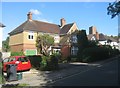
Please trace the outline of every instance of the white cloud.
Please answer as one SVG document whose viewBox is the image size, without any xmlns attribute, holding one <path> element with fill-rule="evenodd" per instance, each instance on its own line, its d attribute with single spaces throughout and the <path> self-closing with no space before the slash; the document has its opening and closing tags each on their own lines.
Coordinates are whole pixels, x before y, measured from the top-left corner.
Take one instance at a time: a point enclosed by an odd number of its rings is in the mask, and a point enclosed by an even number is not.
<svg viewBox="0 0 120 88">
<path fill-rule="evenodd" d="M 35 9 L 32 9 L 29 11 L 36 15 L 41 15 L 42 14 L 39 10 Z"/>
<path fill-rule="evenodd" d="M 50 20 L 43 18 L 37 17 L 37 20 L 49 23 L 54 23 L 52 22 L 54 21 Z"/>
<path fill-rule="evenodd" d="M 36 9 L 30 9 L 30 13 L 31 11 L 34 15 L 34 18 L 37 20 L 50 23 L 54 23 L 53 22 L 49 20 L 44 18 L 41 16 L 42 14 L 43 13 Z"/>
</svg>

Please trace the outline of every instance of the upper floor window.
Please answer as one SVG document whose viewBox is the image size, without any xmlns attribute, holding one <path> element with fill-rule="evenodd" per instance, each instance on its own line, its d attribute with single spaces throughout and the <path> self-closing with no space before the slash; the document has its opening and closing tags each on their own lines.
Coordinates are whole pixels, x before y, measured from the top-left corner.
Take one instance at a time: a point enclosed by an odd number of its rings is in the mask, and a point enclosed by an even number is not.
<svg viewBox="0 0 120 88">
<path fill-rule="evenodd" d="M 33 40 L 34 38 L 34 32 L 29 32 L 28 37 L 28 39 Z"/>
<path fill-rule="evenodd" d="M 77 43 L 77 36 L 75 35 L 73 36 L 72 37 L 72 41 L 73 43 Z"/>
<path fill-rule="evenodd" d="M 96 40 L 94 36 L 90 39 L 93 40 L 95 41 Z"/>
</svg>

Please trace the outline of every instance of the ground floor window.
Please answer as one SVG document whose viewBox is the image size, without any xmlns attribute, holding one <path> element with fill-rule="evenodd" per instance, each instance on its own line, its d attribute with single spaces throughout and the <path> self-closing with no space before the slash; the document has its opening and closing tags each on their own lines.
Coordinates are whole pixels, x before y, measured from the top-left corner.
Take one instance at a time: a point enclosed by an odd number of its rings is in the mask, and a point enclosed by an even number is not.
<svg viewBox="0 0 120 88">
<path fill-rule="evenodd" d="M 78 49 L 78 47 L 74 46 L 72 46 L 71 49 L 71 55 L 77 55 Z"/>
</svg>

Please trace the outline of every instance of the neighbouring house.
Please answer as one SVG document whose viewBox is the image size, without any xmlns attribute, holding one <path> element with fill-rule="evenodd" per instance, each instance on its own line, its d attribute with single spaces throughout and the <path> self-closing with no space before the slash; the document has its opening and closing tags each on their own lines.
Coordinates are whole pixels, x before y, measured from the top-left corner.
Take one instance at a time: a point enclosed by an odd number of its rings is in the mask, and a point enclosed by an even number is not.
<svg viewBox="0 0 120 88">
<path fill-rule="evenodd" d="M 40 21 L 34 20 L 32 18 L 32 14 L 30 11 L 27 15 L 27 21 L 26 21 L 15 29 L 9 33 L 10 37 L 10 40 L 9 44 L 11 49 L 11 52 L 19 52 L 21 51 L 25 53 L 25 55 L 36 55 L 37 53 L 37 49 L 35 45 L 36 43 L 36 39 L 39 34 L 48 34 L 54 37 L 54 43 L 57 43 L 55 44 L 59 43 L 60 37 L 59 38 L 60 29 L 59 25 L 54 24 Z"/>
<path fill-rule="evenodd" d="M 118 43 L 118 39 L 116 39 L 110 36 L 105 35 L 101 33 L 99 35 L 100 40 L 99 38 L 99 45 L 109 45 L 113 48 L 119 49 L 117 48 L 119 48 Z"/>
<path fill-rule="evenodd" d="M 88 40 L 93 41 L 98 41 L 98 44 L 101 45 L 109 45 L 113 47 L 111 48 L 115 48 L 118 49 L 118 39 L 116 39 L 110 36 L 105 35 L 101 33 L 99 34 L 97 31 L 96 27 L 95 26 L 91 26 L 90 28 L 89 26 L 89 35 L 87 35 L 88 39 Z"/>
<path fill-rule="evenodd" d="M 99 40 L 99 32 L 98 34 L 97 30 L 95 26 L 91 26 L 90 28 L 89 26 L 89 35 L 87 35 L 89 41 L 90 40 L 96 41 Z"/>
<path fill-rule="evenodd" d="M 68 49 L 63 49 L 69 45 L 65 44 L 60 44 L 60 41 L 70 34 L 71 34 L 75 31 L 79 29 L 78 28 L 76 24 L 77 23 L 74 23 L 66 24 L 66 22 L 64 18 L 60 19 L 60 21 L 61 25 L 57 25 L 52 23 L 45 22 L 34 20 L 32 18 L 32 14 L 30 11 L 27 15 L 27 21 L 26 21 L 19 26 L 9 33 L 10 37 L 10 41 L 9 43 L 11 51 L 12 52 L 19 52 L 21 51 L 25 53 L 25 55 L 36 55 L 37 53 L 37 49 L 35 45 L 36 41 L 36 37 L 40 34 L 48 34 L 54 37 L 54 44 L 55 42 L 54 46 L 52 46 L 48 49 L 51 49 L 55 51 L 60 50 L 61 48 L 61 52 L 65 55 L 69 55 L 71 53 L 67 51 L 66 50 Z"/>
<path fill-rule="evenodd" d="M 0 24 L 0 51 L 2 51 L 2 40 L 3 32 L 3 28 L 6 26 L 1 23 Z"/>
<path fill-rule="evenodd" d="M 63 57 L 76 56 L 78 51 L 78 49 L 77 42 L 78 44 L 77 40 L 78 42 L 77 37 L 77 32 L 80 30 L 77 30 L 73 32 L 74 33 L 64 35 L 64 37 L 60 40 L 60 44 L 62 48 L 61 49 L 61 50 Z"/>
<path fill-rule="evenodd" d="M 60 40 L 61 52 L 63 57 L 67 57 L 74 54 L 76 55 L 77 54 L 76 50 L 78 50 L 78 46 L 76 49 L 76 45 L 73 45 L 72 42 L 73 42 L 77 43 L 77 39 L 76 32 L 77 31 L 79 30 L 76 23 L 75 22 L 73 23 L 66 24 L 66 20 L 63 18 L 62 17 L 61 22 L 60 36 Z"/>
</svg>

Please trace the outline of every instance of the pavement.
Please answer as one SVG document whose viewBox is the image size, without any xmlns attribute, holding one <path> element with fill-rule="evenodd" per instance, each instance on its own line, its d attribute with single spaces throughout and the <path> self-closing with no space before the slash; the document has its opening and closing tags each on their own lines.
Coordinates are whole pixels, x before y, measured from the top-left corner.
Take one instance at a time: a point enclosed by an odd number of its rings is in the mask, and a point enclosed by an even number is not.
<svg viewBox="0 0 120 88">
<path fill-rule="evenodd" d="M 29 70 L 31 71 L 23 72 L 23 76 L 21 80 L 15 81 L 7 82 L 4 84 L 2 85 L 4 86 L 15 85 L 19 84 L 23 84 L 23 85 L 25 84 L 29 86 L 44 86 L 54 82 L 63 78 L 70 76 L 79 72 L 79 73 L 82 72 L 93 69 L 97 67 L 101 66 L 101 65 L 111 61 L 114 59 L 120 58 L 120 54 L 119 56 L 117 56 L 113 58 L 112 58 L 102 61 L 90 63 L 82 63 L 78 62 L 70 63 L 65 63 L 59 64 L 59 67 L 60 69 L 56 71 L 41 71 L 34 69 Z"/>
</svg>

